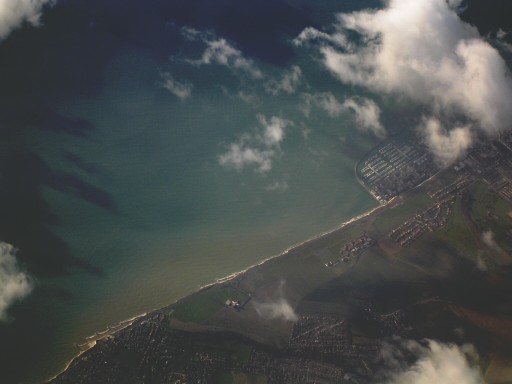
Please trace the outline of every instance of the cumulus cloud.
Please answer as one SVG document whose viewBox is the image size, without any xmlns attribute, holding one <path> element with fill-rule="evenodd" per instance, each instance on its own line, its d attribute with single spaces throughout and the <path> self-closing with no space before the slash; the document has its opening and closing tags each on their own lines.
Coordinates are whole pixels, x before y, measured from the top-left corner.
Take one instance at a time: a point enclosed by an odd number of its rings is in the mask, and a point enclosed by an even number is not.
<svg viewBox="0 0 512 384">
<path fill-rule="evenodd" d="M 424 133 L 425 140 L 427 145 L 435 156 L 438 162 L 442 166 L 447 166 L 454 163 L 459 158 L 463 155 L 470 146 L 472 142 L 472 137 L 471 130 L 469 126 L 453 128 L 449 131 L 442 127 L 440 121 L 434 118 L 430 118 L 425 120 L 419 130 Z"/>
<path fill-rule="evenodd" d="M 193 84 L 187 81 L 178 81 L 173 78 L 170 73 L 163 73 L 162 75 L 163 81 L 162 86 L 181 100 L 185 100 L 191 96 L 193 88 Z"/>
<path fill-rule="evenodd" d="M 358 129 L 364 132 L 370 132 L 379 138 L 384 138 L 386 135 L 386 131 L 380 120 L 381 110 L 375 102 L 369 99 L 361 97 L 348 98 L 341 102 L 330 92 L 323 92 L 319 93 L 311 94 L 306 93 L 301 95 L 302 103 L 299 107 L 305 115 L 309 116 L 313 106 L 325 111 L 330 117 L 335 118 L 340 116 L 348 111 L 354 114 Z"/>
<path fill-rule="evenodd" d="M 393 384 L 429 384 L 433 383 L 440 384 L 462 383 L 467 384 L 484 384 L 483 374 L 475 363 L 478 358 L 477 354 L 473 346 L 467 344 L 460 347 L 453 344 L 444 344 L 429 339 L 425 345 L 412 341 L 403 342 L 399 349 L 394 346 L 385 346 L 382 350 L 382 356 L 390 372 L 386 373 L 389 378 L 384 383 Z M 405 362 L 404 352 L 409 355 L 412 354 L 418 358 L 413 365 L 407 366 Z"/>
<path fill-rule="evenodd" d="M 287 71 L 279 81 L 273 80 L 266 83 L 265 86 L 266 91 L 274 95 L 284 92 L 290 94 L 294 93 L 297 89 L 302 81 L 302 72 L 299 66 L 293 65 L 289 71 Z"/>
<path fill-rule="evenodd" d="M 344 83 L 362 86 L 374 91 L 404 96 L 429 108 L 432 115 L 440 119 L 462 115 L 473 122 L 472 130 L 480 129 L 491 136 L 510 127 L 512 112 L 508 102 L 512 99 L 512 81 L 505 62 L 494 48 L 480 37 L 477 29 L 461 21 L 454 10 L 461 5 L 459 0 L 451 0 L 448 5 L 447 0 L 389 0 L 384 9 L 363 11 L 338 15 L 334 33 L 327 37 L 320 31 L 304 30 L 296 40 L 303 43 L 308 40 L 318 46 L 324 66 L 337 78 Z M 351 45 L 346 43 L 343 47 L 332 45 L 333 37 L 348 33 L 357 34 L 361 37 Z M 451 138 L 461 134 L 460 129 L 455 135 Z M 343 41 L 338 36 L 335 41 Z"/>
<path fill-rule="evenodd" d="M 258 171 L 262 173 L 267 172 L 272 169 L 272 161 L 280 153 L 280 144 L 283 140 L 285 136 L 285 128 L 292 123 L 279 117 L 273 116 L 269 119 L 262 115 L 257 115 L 258 122 L 262 126 L 259 130 L 253 133 L 247 133 L 241 136 L 239 140 L 228 145 L 227 151 L 218 157 L 219 164 L 225 167 L 241 170 L 247 167 L 253 167 Z"/>
<path fill-rule="evenodd" d="M 34 26 L 38 26 L 40 23 L 40 19 L 43 9 L 46 4 L 53 4 L 54 0 L 0 0 L 0 39 L 7 37 L 12 31 L 20 27 L 24 23 L 28 23 Z"/>
<path fill-rule="evenodd" d="M 263 127 L 263 132 L 259 139 L 268 147 L 278 146 L 284 138 L 285 134 L 284 129 L 290 123 L 285 120 L 276 116 L 272 116 L 270 120 L 267 120 L 264 115 L 258 114 L 257 118 L 259 122 Z"/>
<path fill-rule="evenodd" d="M 253 61 L 244 57 L 241 51 L 236 48 L 223 38 L 220 38 L 211 33 L 198 31 L 192 28 L 185 27 L 181 29 L 182 35 L 186 38 L 193 41 L 200 41 L 206 45 L 206 47 L 200 59 L 192 60 L 187 60 L 191 63 L 198 66 L 212 64 L 223 65 L 238 73 L 244 73 L 256 79 L 262 78 L 263 74 L 255 65 Z"/>
<path fill-rule="evenodd" d="M 0 321 L 8 320 L 7 309 L 15 302 L 22 299 L 30 293 L 33 287 L 31 280 L 25 272 L 21 271 L 18 265 L 16 257 L 16 252 L 13 246 L 4 242 L 0 242 Z"/>
<path fill-rule="evenodd" d="M 258 314 L 264 318 L 269 319 L 282 319 L 286 321 L 297 321 L 298 317 L 294 310 L 286 299 L 285 299 L 283 291 L 285 282 L 281 281 L 278 288 L 275 293 L 276 293 L 275 298 L 268 300 L 264 302 L 260 302 L 253 300 L 253 304 Z"/>
<path fill-rule="evenodd" d="M 356 121 L 359 129 L 365 132 L 370 132 L 379 138 L 384 138 L 386 135 L 386 131 L 380 121 L 380 116 L 381 112 L 380 109 L 374 101 L 364 98 L 352 98 L 346 100 L 343 104 L 344 107 L 354 112 Z"/>
</svg>

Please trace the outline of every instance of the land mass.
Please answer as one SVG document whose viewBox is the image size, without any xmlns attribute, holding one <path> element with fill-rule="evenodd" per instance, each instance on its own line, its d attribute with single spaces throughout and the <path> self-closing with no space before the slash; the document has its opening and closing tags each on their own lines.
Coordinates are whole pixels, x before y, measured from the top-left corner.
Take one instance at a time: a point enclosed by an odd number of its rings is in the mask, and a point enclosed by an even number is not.
<svg viewBox="0 0 512 384">
<path fill-rule="evenodd" d="M 379 350 L 384 342 L 398 344 L 402 340 L 434 339 L 455 344 L 472 343 L 480 355 L 479 364 L 489 383 L 512 382 L 512 372 L 506 367 L 512 358 L 512 297 L 506 293 L 512 288 L 512 135 L 505 135 L 491 142 L 484 140 L 474 147 L 460 163 L 445 169 L 438 167 L 424 146 L 399 135 L 387 139 L 365 156 L 356 166 L 356 177 L 381 204 L 379 208 L 244 271 L 207 287 L 171 305 L 140 317 L 95 339 L 52 383 L 370 383 L 385 379 L 386 371 Z"/>
</svg>

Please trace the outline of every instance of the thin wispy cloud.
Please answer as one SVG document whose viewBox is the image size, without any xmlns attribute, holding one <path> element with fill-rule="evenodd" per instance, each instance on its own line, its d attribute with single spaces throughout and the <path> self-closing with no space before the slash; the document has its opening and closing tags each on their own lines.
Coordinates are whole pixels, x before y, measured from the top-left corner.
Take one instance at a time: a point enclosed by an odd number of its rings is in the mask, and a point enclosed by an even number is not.
<svg viewBox="0 0 512 384">
<path fill-rule="evenodd" d="M 247 103 L 252 104 L 256 103 L 258 100 L 258 99 L 257 95 L 246 92 L 245 92 L 241 90 L 241 91 L 238 92 L 237 96 L 243 101 Z"/>
<path fill-rule="evenodd" d="M 289 186 L 287 182 L 285 181 L 276 181 L 270 184 L 265 187 L 265 190 L 269 192 L 278 192 L 282 193 L 287 191 L 289 188 Z"/>
<path fill-rule="evenodd" d="M 289 303 L 285 297 L 284 292 L 284 288 L 285 284 L 282 280 L 274 293 L 274 297 L 262 302 L 255 300 L 252 301 L 252 305 L 253 305 L 257 313 L 262 317 L 268 319 L 281 319 L 287 321 L 297 321 L 298 317 L 293 308 Z"/>
<path fill-rule="evenodd" d="M 54 4 L 54 0 L 0 0 L 0 40 L 6 38 L 12 31 L 21 27 L 25 22 L 33 26 L 40 26 L 40 19 L 45 5 L 50 5 Z"/>
<path fill-rule="evenodd" d="M 258 80 L 266 92 L 275 96 L 282 93 L 289 94 L 294 94 L 303 82 L 303 74 L 301 68 L 297 65 L 293 65 L 289 68 L 285 69 L 280 75 L 275 78 L 266 74 L 256 65 L 254 61 L 244 56 L 243 52 L 236 48 L 232 43 L 210 31 L 201 31 L 185 26 L 180 29 L 182 36 L 192 42 L 198 42 L 203 44 L 204 48 L 203 52 L 199 58 L 195 59 L 187 58 L 187 62 L 198 67 L 206 65 L 219 65 L 227 67 L 234 73 L 247 79 Z M 254 102 L 246 97 L 248 93 L 244 91 L 241 95 L 242 100 L 249 102 Z"/>
<path fill-rule="evenodd" d="M 496 42 L 500 47 L 502 49 L 510 53 L 512 53 L 512 45 L 506 42 L 510 34 L 510 32 L 511 31 L 507 32 L 501 29 L 499 29 L 496 34 Z"/>
<path fill-rule="evenodd" d="M 163 78 L 162 86 L 181 100 L 185 100 L 189 98 L 192 94 L 193 84 L 188 81 L 179 81 L 173 78 L 171 74 L 166 72 L 162 74 L 162 80 Z"/>
<path fill-rule="evenodd" d="M 330 92 L 319 92 L 321 93 L 308 94 L 310 93 L 305 93 L 301 95 L 301 103 L 299 107 L 306 117 L 309 117 L 313 107 L 319 108 L 327 113 L 329 117 L 335 118 L 340 116 L 345 110 L 343 104 Z"/>
<path fill-rule="evenodd" d="M 372 91 L 399 95 L 426 106 L 432 117 L 444 122 L 447 127 L 452 126 L 454 116 L 460 116 L 473 122 L 468 129 L 494 135 L 510 127 L 512 119 L 512 110 L 509 106 L 512 95 L 512 82 L 509 70 L 497 50 L 481 38 L 476 28 L 461 21 L 456 13 L 461 1 L 431 0 L 390 0 L 384 9 L 363 11 L 338 15 L 331 34 L 310 29 L 304 30 L 295 40 L 296 44 L 317 46 L 324 67 L 342 82 L 365 87 Z M 359 43 L 345 44 L 340 36 L 355 33 L 360 36 Z M 431 140 L 431 149 L 438 142 L 444 145 L 454 137 L 447 128 L 446 140 Z M 453 135 L 467 137 L 473 135 L 462 135 L 460 130 Z M 434 153 L 444 152 L 444 147 Z"/>
<path fill-rule="evenodd" d="M 483 232 L 481 236 L 482 241 L 490 248 L 496 251 L 502 251 L 501 247 L 498 244 L 495 239 L 494 231 L 490 230 L 486 230 L 488 231 Z"/>
<path fill-rule="evenodd" d="M 189 59 L 187 61 L 196 66 L 209 65 L 215 64 L 224 66 L 239 74 L 244 74 L 256 79 L 262 78 L 263 74 L 256 66 L 252 60 L 245 58 L 242 52 L 236 48 L 224 38 L 220 38 L 209 32 L 203 32 L 187 27 L 182 27 L 181 32 L 184 37 L 192 41 L 201 41 L 205 46 L 204 51 L 199 59 Z"/>
<path fill-rule="evenodd" d="M 486 262 L 482 257 L 483 256 L 478 255 L 476 259 L 476 266 L 480 271 L 484 271 L 484 272 L 488 270 L 488 268 Z"/>
<path fill-rule="evenodd" d="M 303 30 L 293 41 L 294 45 L 299 47 L 304 45 L 308 45 L 313 42 L 320 42 L 324 43 L 327 42 L 339 47 L 345 47 L 349 44 L 349 40 L 345 34 L 337 32 L 330 34 L 316 29 L 312 27 L 308 27 Z"/>
<path fill-rule="evenodd" d="M 7 311 L 12 304 L 24 298 L 32 291 L 33 287 L 32 281 L 26 273 L 19 267 L 16 257 L 16 251 L 13 246 L 4 242 L 0 242 L 0 321 L 5 321 L 9 319 Z"/>
<path fill-rule="evenodd" d="M 219 164 L 227 168 L 234 169 L 240 171 L 248 167 L 262 173 L 269 172 L 272 168 L 274 158 L 281 152 L 280 145 L 285 137 L 285 128 L 292 123 L 279 117 L 273 116 L 269 119 L 262 115 L 257 115 L 257 119 L 261 127 L 254 132 L 243 134 L 237 141 L 229 144 L 226 151 L 218 157 Z"/>
<path fill-rule="evenodd" d="M 288 94 L 292 94 L 297 90 L 300 85 L 302 81 L 302 71 L 299 66 L 293 65 L 289 70 L 285 72 L 281 79 L 277 80 L 270 80 L 265 84 L 265 88 L 267 92 L 273 95 L 276 95 L 283 92 Z"/>
<path fill-rule="evenodd" d="M 357 97 L 348 98 L 341 102 L 330 92 L 322 92 L 313 94 L 305 93 L 300 96 L 302 101 L 299 107 L 305 116 L 309 117 L 313 106 L 325 112 L 332 118 L 336 118 L 345 113 L 353 113 L 356 122 L 357 128 L 363 132 L 372 133 L 379 138 L 384 138 L 387 133 L 380 120 L 381 111 L 378 105 L 373 101 L 369 99 L 361 97 Z"/>
<path fill-rule="evenodd" d="M 259 303 L 255 302 L 253 303 L 258 314 L 263 317 L 269 319 L 282 319 L 288 321 L 297 321 L 298 318 L 293 309 L 286 299 L 282 298 L 279 298 L 274 301 Z"/>
</svg>

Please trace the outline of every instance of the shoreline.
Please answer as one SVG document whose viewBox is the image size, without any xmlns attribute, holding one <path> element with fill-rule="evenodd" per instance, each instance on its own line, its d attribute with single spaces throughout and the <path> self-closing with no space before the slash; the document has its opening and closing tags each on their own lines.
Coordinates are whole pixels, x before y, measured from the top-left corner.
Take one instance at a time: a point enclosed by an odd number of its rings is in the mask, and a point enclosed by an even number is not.
<svg viewBox="0 0 512 384">
<path fill-rule="evenodd" d="M 83 343 L 77 345 L 79 349 L 78 354 L 71 359 L 66 365 L 64 369 L 45 381 L 47 383 L 55 379 L 69 368 L 71 364 L 83 354 L 95 346 L 98 341 L 105 339 L 126 328 L 132 325 L 136 320 L 145 316 L 149 313 L 145 312 L 141 314 L 136 315 L 129 319 L 121 321 L 115 326 L 107 326 L 107 329 L 97 332 L 90 336 L 85 337 Z"/>
<path fill-rule="evenodd" d="M 112 334 L 125 328 L 129 326 L 138 319 L 147 315 L 147 312 L 144 312 L 126 320 L 121 321 L 116 325 L 112 326 L 108 326 L 104 331 L 97 332 L 90 336 L 87 336 L 84 343 L 78 345 L 79 349 L 83 346 L 91 343 L 95 343 L 100 340 L 106 338 Z M 86 350 L 90 348 L 86 348 Z"/>
<path fill-rule="evenodd" d="M 371 216 L 381 210 L 393 205 L 400 198 L 397 196 L 382 204 L 368 211 L 356 216 L 334 228 L 313 236 L 304 241 L 295 244 L 287 248 L 280 253 L 266 258 L 261 261 L 251 265 L 243 270 L 233 273 L 225 277 L 217 279 L 213 282 L 200 287 L 199 290 L 191 294 L 194 294 L 204 289 L 208 289 L 216 285 L 230 281 L 254 268 L 255 268 L 277 258 L 285 256 L 292 251 L 296 250 L 298 248 L 306 245 L 325 236 L 327 236 L 344 229 L 348 226 L 354 223 Z M 175 303 L 182 300 L 191 295 L 188 295 L 175 301 Z"/>
<path fill-rule="evenodd" d="M 242 270 L 221 278 L 217 279 L 211 283 L 199 287 L 199 289 L 178 299 L 171 303 L 162 307 L 134 316 L 129 319 L 121 321 L 116 326 L 107 326 L 107 329 L 97 332 L 90 336 L 85 337 L 83 343 L 77 345 L 80 350 L 78 354 L 71 359 L 66 365 L 64 369 L 45 382 L 53 380 L 68 369 L 71 364 L 84 353 L 94 347 L 97 341 L 107 338 L 124 329 L 132 325 L 136 320 L 154 312 L 168 308 L 191 296 L 218 285 L 231 281 L 252 269 L 260 266 L 277 258 L 285 256 L 291 252 L 323 237 L 328 236 L 338 231 L 345 229 L 351 225 L 362 220 L 366 219 L 383 210 L 394 206 L 401 201 L 401 197 L 397 196 L 384 203 L 379 202 L 379 205 L 340 224 L 334 228 L 318 234 L 299 243 L 294 244 L 277 254 L 266 258 Z"/>
</svg>

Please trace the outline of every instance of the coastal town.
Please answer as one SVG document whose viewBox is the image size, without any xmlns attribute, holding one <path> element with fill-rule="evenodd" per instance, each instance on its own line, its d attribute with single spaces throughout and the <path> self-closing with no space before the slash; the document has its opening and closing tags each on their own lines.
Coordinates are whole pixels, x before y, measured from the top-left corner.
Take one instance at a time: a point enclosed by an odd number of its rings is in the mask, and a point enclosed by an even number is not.
<svg viewBox="0 0 512 384">
<path fill-rule="evenodd" d="M 403 142 L 396 138 L 392 138 L 369 153 L 360 163 L 356 171 L 358 178 L 371 194 L 381 203 L 387 202 L 394 197 L 414 188 L 443 169 L 436 162 L 428 150 L 423 144 Z M 512 186 L 511 182 L 512 174 L 512 134 L 507 133 L 494 140 L 490 141 L 483 138 L 474 145 L 463 158 L 451 167 L 456 172 L 460 174 L 455 181 L 440 191 L 431 192 L 434 198 L 439 199 L 452 196 L 466 187 L 476 178 L 482 178 L 495 190 L 506 199 L 510 200 L 512 196 Z"/>
<path fill-rule="evenodd" d="M 357 173 L 359 178 L 373 196 L 381 203 L 385 203 L 401 193 L 413 188 L 439 171 L 439 167 L 434 162 L 431 154 L 419 145 L 406 142 L 401 142 L 396 139 L 392 139 L 371 152 L 368 157 L 361 161 Z"/>
<path fill-rule="evenodd" d="M 424 209 L 408 220 L 396 227 L 389 233 L 387 237 L 403 247 L 408 245 L 427 231 L 431 231 L 441 227 L 446 224 L 449 215 L 454 201 L 453 197 L 434 204 Z"/>
<path fill-rule="evenodd" d="M 332 316 L 302 316 L 294 325 L 289 344 L 286 352 L 255 347 L 240 350 L 218 347 L 214 347 L 215 343 L 222 343 L 222 335 L 201 335 L 191 336 L 185 333 L 171 330 L 166 325 L 169 317 L 160 312 L 148 317 L 137 321 L 129 328 L 97 342 L 99 343 L 83 357 L 74 361 L 72 367 L 53 381 L 53 383 L 86 382 L 117 383 L 132 383 L 134 377 L 140 378 L 141 382 L 164 383 L 209 383 L 218 382 L 224 371 L 257 377 L 265 377 L 267 383 L 357 383 L 356 378 L 368 374 L 361 357 L 369 361 L 375 358 L 378 349 L 376 345 L 355 345 L 351 343 L 349 329 L 346 319 Z"/>
<path fill-rule="evenodd" d="M 372 294 L 353 292 L 348 295 L 349 311 L 326 310 L 301 312 L 286 320 L 282 333 L 285 343 L 279 346 L 257 342 L 251 329 L 254 325 L 259 291 L 258 285 L 246 282 L 249 271 L 219 284 L 230 288 L 224 296 L 211 294 L 218 302 L 207 319 L 221 315 L 224 322 L 229 316 L 248 323 L 242 331 L 218 328 L 215 321 L 183 322 L 171 306 L 136 319 L 132 325 L 96 341 L 96 345 L 73 361 L 68 369 L 51 382 L 55 384 L 74 383 L 203 383 L 231 382 L 278 383 L 360 383 L 375 375 L 375 363 L 379 357 L 379 340 L 391 336 L 407 337 L 411 328 L 407 326 L 407 310 L 414 302 L 378 310 Z M 286 254 L 292 259 L 296 253 L 308 261 L 315 253 L 324 271 L 307 272 L 321 274 L 324 283 L 358 265 L 360 258 L 381 251 L 390 255 L 412 247 L 419 239 L 448 225 L 456 205 L 468 190 L 478 182 L 487 184 L 491 190 L 506 201 L 512 203 L 512 133 L 490 142 L 483 142 L 470 149 L 466 155 L 450 168 L 441 170 L 423 146 L 397 142 L 397 138 L 384 142 L 362 161 L 358 177 L 385 209 L 391 200 L 399 208 L 408 195 L 420 187 L 426 203 L 392 226 L 375 227 L 373 222 L 388 211 L 393 218 L 392 209 L 377 212 L 351 224 L 362 228 L 358 235 L 345 237 L 342 229 L 313 240 Z M 324 308 L 321 294 L 311 308 Z M 417 303 L 431 303 L 440 301 L 436 298 L 422 298 Z M 354 328 L 355 322 L 367 325 L 363 331 Z M 263 262 L 256 268 L 274 268 Z M 263 291 L 268 296 L 268 287 L 263 285 Z M 488 208 L 487 216 L 495 215 Z M 262 276 L 255 272 L 257 282 Z M 288 275 L 288 287 L 292 277 Z M 242 289 L 243 282 L 249 284 Z"/>
</svg>

